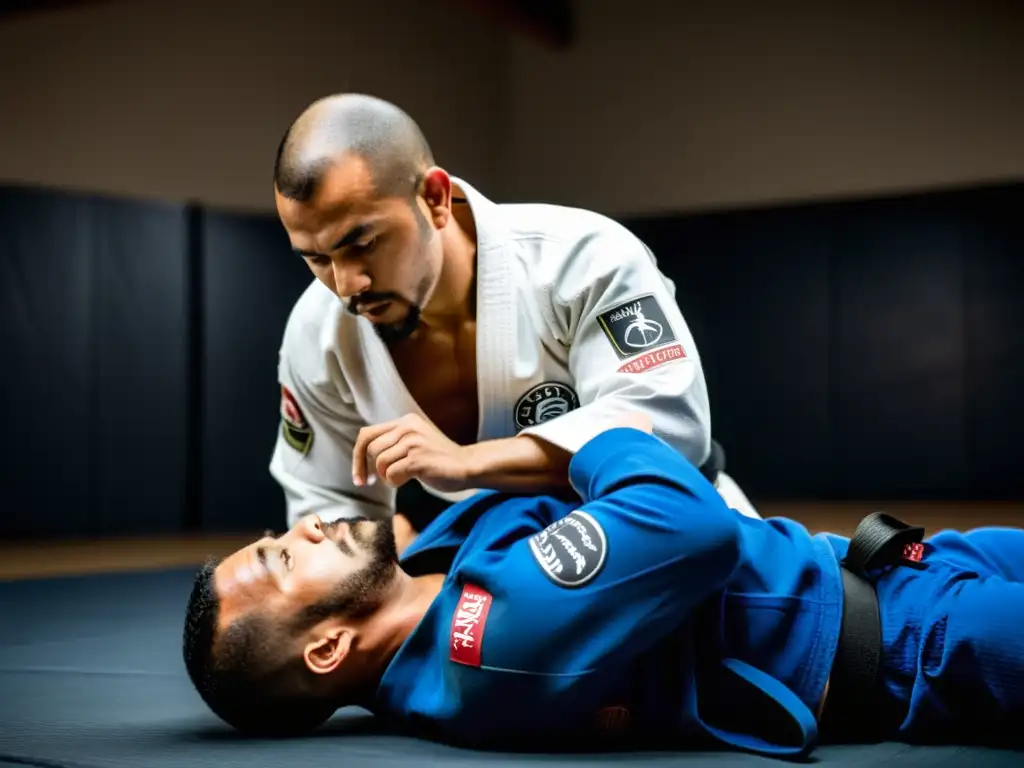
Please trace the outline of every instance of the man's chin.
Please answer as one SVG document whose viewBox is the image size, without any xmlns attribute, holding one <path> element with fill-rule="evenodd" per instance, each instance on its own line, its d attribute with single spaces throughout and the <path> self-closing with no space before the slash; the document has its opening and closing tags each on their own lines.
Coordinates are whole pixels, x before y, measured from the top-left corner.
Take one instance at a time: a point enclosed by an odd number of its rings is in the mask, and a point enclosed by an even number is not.
<svg viewBox="0 0 1024 768">
<path fill-rule="evenodd" d="M 371 322 L 378 337 L 387 343 L 401 341 L 411 336 L 418 329 L 420 322 L 420 310 L 416 307 L 407 308 L 404 315 L 398 314 L 393 317 L 392 312 L 402 312 L 394 305 L 385 315 L 379 318 L 367 318 Z"/>
</svg>

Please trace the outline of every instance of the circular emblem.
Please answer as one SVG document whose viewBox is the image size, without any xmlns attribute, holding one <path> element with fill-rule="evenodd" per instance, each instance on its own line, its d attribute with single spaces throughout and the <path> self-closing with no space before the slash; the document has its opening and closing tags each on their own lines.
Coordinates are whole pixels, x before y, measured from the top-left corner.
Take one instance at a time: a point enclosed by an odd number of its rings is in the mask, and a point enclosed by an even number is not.
<svg viewBox="0 0 1024 768">
<path fill-rule="evenodd" d="M 605 533 L 599 523 L 587 513 L 576 510 L 530 538 L 529 545 L 536 562 L 547 577 L 557 585 L 568 588 L 580 587 L 592 580 L 603 567 L 607 552 L 607 541 Z"/>
<path fill-rule="evenodd" d="M 578 395 L 568 386 L 558 382 L 546 382 L 532 388 L 519 399 L 515 407 L 515 420 L 517 428 L 521 430 L 544 422 L 562 415 L 579 407 Z"/>
</svg>

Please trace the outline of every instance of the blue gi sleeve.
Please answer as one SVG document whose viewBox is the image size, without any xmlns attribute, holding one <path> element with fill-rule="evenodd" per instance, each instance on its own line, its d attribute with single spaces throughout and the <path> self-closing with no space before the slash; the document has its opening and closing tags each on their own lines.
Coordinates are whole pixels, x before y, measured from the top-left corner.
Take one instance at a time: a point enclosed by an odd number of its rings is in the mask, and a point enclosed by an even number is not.
<svg viewBox="0 0 1024 768">
<path fill-rule="evenodd" d="M 546 674 L 577 674 L 597 667 L 621 654 L 632 659 L 684 624 L 696 606 L 722 587 L 740 561 L 740 519 L 693 465 L 659 438 L 634 429 L 613 428 L 591 439 L 572 457 L 570 479 L 584 503 L 567 514 L 562 506 L 559 520 L 540 520 L 542 531 L 514 542 L 507 550 L 507 560 L 497 569 L 507 609 L 526 630 L 515 638 L 516 648 L 496 648 L 508 638 L 492 642 L 490 663 Z"/>
</svg>

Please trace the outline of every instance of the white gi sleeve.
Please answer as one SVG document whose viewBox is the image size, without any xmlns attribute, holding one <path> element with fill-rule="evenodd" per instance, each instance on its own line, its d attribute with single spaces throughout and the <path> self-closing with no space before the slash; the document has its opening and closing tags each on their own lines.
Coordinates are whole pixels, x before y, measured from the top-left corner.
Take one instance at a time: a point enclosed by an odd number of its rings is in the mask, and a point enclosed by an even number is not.
<svg viewBox="0 0 1024 768">
<path fill-rule="evenodd" d="M 626 229 L 614 224 L 572 246 L 560 267 L 545 305 L 557 337 L 568 347 L 568 369 L 574 380 L 580 405 L 575 410 L 523 430 L 520 434 L 532 434 L 574 453 L 624 411 L 643 411 L 651 416 L 656 433 L 699 467 L 710 453 L 710 418 L 707 392 L 702 367 L 690 332 L 675 299 L 674 285 L 660 272 L 651 251 Z"/>
<path fill-rule="evenodd" d="M 294 525 L 302 516 L 315 513 L 326 522 L 357 516 L 379 519 L 392 515 L 395 497 L 395 490 L 381 481 L 360 488 L 353 484 L 351 470 L 354 443 L 360 429 L 365 425 L 352 404 L 344 400 L 330 381 L 313 381 L 296 370 L 283 350 L 279 362 L 279 381 L 281 388 L 281 411 L 276 440 L 269 471 L 284 491 L 288 526 Z"/>
</svg>

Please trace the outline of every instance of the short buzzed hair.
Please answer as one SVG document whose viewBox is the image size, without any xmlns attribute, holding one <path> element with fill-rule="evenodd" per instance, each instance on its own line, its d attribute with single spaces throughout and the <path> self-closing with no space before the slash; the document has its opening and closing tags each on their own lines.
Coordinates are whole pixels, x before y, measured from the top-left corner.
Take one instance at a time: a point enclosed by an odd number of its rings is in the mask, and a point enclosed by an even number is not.
<svg viewBox="0 0 1024 768">
<path fill-rule="evenodd" d="M 280 143 L 275 161 L 274 182 L 280 195 L 299 202 L 307 202 L 315 195 L 326 173 L 343 154 L 355 154 L 367 164 L 376 192 L 382 197 L 414 197 L 425 169 L 434 164 L 432 150 L 416 122 L 396 105 L 376 97 L 360 94 L 337 94 L 315 101 L 288 128 Z"/>
<path fill-rule="evenodd" d="M 183 639 L 183 658 L 188 675 L 200 696 L 215 715 L 242 733 L 262 737 L 284 737 L 302 735 L 314 729 L 329 719 L 338 707 L 335 701 L 313 695 L 299 682 L 302 677 L 301 658 L 289 658 L 286 644 L 291 632 L 297 628 L 270 619 L 253 611 L 237 619 L 222 632 L 218 632 L 220 606 L 215 587 L 215 561 L 211 560 L 204 565 L 195 578 L 187 607 Z"/>
</svg>

